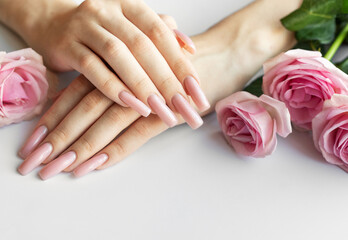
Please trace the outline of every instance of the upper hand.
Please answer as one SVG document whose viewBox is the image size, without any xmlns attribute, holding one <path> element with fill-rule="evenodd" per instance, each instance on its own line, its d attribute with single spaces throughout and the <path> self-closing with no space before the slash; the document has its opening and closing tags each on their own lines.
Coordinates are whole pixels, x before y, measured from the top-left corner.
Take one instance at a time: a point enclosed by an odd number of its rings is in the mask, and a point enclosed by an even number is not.
<svg viewBox="0 0 348 240">
<path fill-rule="evenodd" d="M 198 109 L 203 111 L 209 108 L 209 104 L 200 88 L 198 75 L 178 42 L 192 53 L 194 53 L 194 45 L 189 39 L 179 32 L 170 28 L 176 28 L 175 21 L 170 20 L 170 24 L 167 24 L 141 0 L 86 0 L 79 6 L 58 14 L 53 15 L 42 28 L 40 36 L 28 42 L 42 54 L 49 67 L 61 71 L 76 70 L 80 72 L 98 89 L 107 97 L 122 106 L 131 107 L 140 114 L 146 117 L 152 112 L 157 114 L 169 127 L 176 125 L 177 119 L 174 113 L 182 113 L 178 99 L 188 102 L 190 95 Z M 196 128 L 202 125 L 202 121 L 194 122 L 186 119 L 192 128 Z"/>
</svg>

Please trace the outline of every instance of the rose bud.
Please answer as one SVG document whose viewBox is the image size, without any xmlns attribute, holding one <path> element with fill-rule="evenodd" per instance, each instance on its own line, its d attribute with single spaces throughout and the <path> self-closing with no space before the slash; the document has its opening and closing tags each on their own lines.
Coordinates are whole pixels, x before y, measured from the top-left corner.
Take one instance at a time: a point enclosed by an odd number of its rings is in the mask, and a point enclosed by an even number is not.
<svg viewBox="0 0 348 240">
<path fill-rule="evenodd" d="M 15 51 L 10 53 L 0 52 L 0 127 L 6 125 L 30 119 L 36 115 L 41 113 L 42 109 L 47 98 L 48 84 L 46 77 L 46 69 L 43 64 L 42 57 L 31 49 L 22 49 L 24 50 Z"/>
<path fill-rule="evenodd" d="M 234 149 L 238 154 L 255 157 L 264 157 L 271 154 L 275 149 L 277 144 L 276 133 L 283 137 L 285 137 L 292 132 L 289 112 L 284 103 L 265 95 L 258 98 L 255 96 L 247 92 L 238 92 L 217 103 L 216 108 L 219 123 L 223 133 L 227 141 Z"/>
<path fill-rule="evenodd" d="M 263 92 L 268 95 L 285 103 L 290 112 L 292 122 L 298 127 L 310 131 L 312 119 L 321 111 L 324 101 L 331 98 L 332 94 L 348 94 L 348 76 L 329 61 L 321 56 L 321 52 L 301 50 L 291 50 L 276 57 L 266 62 L 264 65 Z"/>
</svg>

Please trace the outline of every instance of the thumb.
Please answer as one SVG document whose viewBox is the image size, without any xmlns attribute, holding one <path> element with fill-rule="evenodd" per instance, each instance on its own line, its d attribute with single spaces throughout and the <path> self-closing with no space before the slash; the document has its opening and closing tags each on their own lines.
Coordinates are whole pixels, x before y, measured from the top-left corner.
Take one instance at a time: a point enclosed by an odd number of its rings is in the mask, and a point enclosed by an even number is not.
<svg viewBox="0 0 348 240">
<path fill-rule="evenodd" d="M 161 14 L 159 14 L 159 16 L 162 20 L 174 33 L 176 37 L 181 48 L 185 49 L 187 51 L 192 54 L 195 54 L 196 50 L 196 48 L 193 42 L 188 36 L 177 30 L 177 24 L 175 20 L 172 16 Z"/>
<path fill-rule="evenodd" d="M 177 27 L 178 27 L 176 22 L 174 18 L 171 16 L 163 14 L 159 14 L 159 16 L 166 25 L 172 30 L 177 29 Z"/>
</svg>

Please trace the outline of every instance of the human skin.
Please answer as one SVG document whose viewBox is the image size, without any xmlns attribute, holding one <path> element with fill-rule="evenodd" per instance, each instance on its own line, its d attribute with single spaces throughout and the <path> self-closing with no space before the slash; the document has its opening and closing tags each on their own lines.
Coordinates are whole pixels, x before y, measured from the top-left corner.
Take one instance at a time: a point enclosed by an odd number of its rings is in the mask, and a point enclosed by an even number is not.
<svg viewBox="0 0 348 240">
<path fill-rule="evenodd" d="M 38 148 L 26 158 L 23 164 L 36 163 L 29 168 L 33 168 L 42 163 L 50 163 L 40 171 L 41 178 L 46 179 L 61 170 L 69 172 L 75 170 L 76 175 L 80 176 L 79 171 L 83 167 L 91 161 L 93 168 L 104 169 L 122 160 L 152 138 L 169 128 L 154 114 L 146 118 L 131 110 L 115 104 L 98 91 L 81 75 L 64 92 L 38 123 L 36 129 L 43 125 L 48 129 Z M 271 0 L 258 0 L 223 20 L 205 32 L 192 38 L 197 48 L 196 54 L 189 57 L 201 77 L 201 86 L 212 106 L 219 100 L 234 92 L 242 89 L 245 84 L 259 69 L 266 60 L 294 45 L 295 41 L 293 34 L 284 29 L 279 20 L 300 6 L 301 1 Z M 51 144 L 52 150 L 46 147 L 45 151 L 51 151 L 48 155 L 38 161 L 32 157 L 37 156 L 40 149 L 44 144 Z M 20 166 L 19 171 L 26 174 L 33 169 L 27 169 L 23 170 Z M 92 156 L 103 156 L 96 160 L 88 161 Z M 208 111 L 202 112 L 201 116 L 207 114 L 214 109 L 211 107 Z M 80 114 L 84 114 L 82 120 Z M 103 158 L 106 153 L 107 159 Z M 181 123 L 184 121 L 179 118 Z"/>
<path fill-rule="evenodd" d="M 181 95 L 187 104 L 190 95 L 198 109 L 203 110 L 209 109 L 209 104 L 199 86 L 199 78 L 192 64 L 185 55 L 176 39 L 185 39 L 185 35 L 178 31 L 169 29 L 159 16 L 154 12 L 141 0 L 87 0 L 79 5 L 72 1 L 60 0 L 34 0 L 30 1 L 14 0 L 0 0 L 0 20 L 16 31 L 33 48 L 44 57 L 47 66 L 58 71 L 78 70 L 97 88 L 110 99 L 122 106 L 132 108 L 142 115 L 146 117 L 152 112 L 158 114 L 169 127 L 175 126 L 177 122 L 174 112 L 180 113 L 179 107 L 175 105 L 174 97 Z M 197 117 L 198 122 L 188 118 L 189 125 L 193 128 L 197 128 L 203 123 L 197 112 L 192 107 L 190 116 Z M 186 86 L 193 81 L 197 82 L 192 92 Z M 187 42 L 191 48 L 184 48 L 194 53 L 194 45 Z"/>
</svg>

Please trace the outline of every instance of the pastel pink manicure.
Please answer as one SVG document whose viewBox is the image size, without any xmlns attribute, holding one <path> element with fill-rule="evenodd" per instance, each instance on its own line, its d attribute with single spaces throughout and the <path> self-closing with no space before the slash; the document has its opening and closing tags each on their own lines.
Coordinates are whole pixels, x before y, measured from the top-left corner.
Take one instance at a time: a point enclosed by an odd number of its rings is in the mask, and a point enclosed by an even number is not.
<svg viewBox="0 0 348 240">
<path fill-rule="evenodd" d="M 184 119 L 189 125 L 192 129 L 196 129 L 200 127 L 203 123 L 203 121 L 201 117 L 189 103 L 181 94 L 177 93 L 172 99 L 172 103 L 180 114 L 181 114 Z"/>
<path fill-rule="evenodd" d="M 138 99 L 134 96 L 126 91 L 122 91 L 121 93 L 120 91 L 119 97 L 123 102 L 136 111 L 140 114 L 145 117 L 149 116 L 151 112 L 151 109 Z"/>
<path fill-rule="evenodd" d="M 19 167 L 18 169 L 17 169 L 19 173 L 23 175 L 27 175 L 29 173 L 35 168 L 39 166 L 51 153 L 53 150 L 53 148 L 51 144 L 50 143 L 46 143 L 42 145 L 29 155 Z"/>
<path fill-rule="evenodd" d="M 43 180 L 45 180 L 54 176 L 61 172 L 66 168 L 70 166 L 76 159 L 77 157 L 75 152 L 73 151 L 69 151 L 71 152 L 68 152 L 55 159 L 40 170 L 39 175 Z"/>
<path fill-rule="evenodd" d="M 152 95 L 148 97 L 148 103 L 154 112 L 170 127 L 174 127 L 178 122 L 178 121 L 175 115 L 170 109 L 156 94 L 152 94 Z"/>
<path fill-rule="evenodd" d="M 81 177 L 85 175 L 94 170 L 103 164 L 108 160 L 108 155 L 104 153 L 95 156 L 90 159 L 76 168 L 73 172 L 75 177 Z"/>
<path fill-rule="evenodd" d="M 46 126 L 39 126 L 28 139 L 23 146 L 19 152 L 19 156 L 24 159 L 41 143 L 43 139 L 47 136 L 48 130 Z"/>
<path fill-rule="evenodd" d="M 193 77 L 189 76 L 184 79 L 184 84 L 186 89 L 200 111 L 204 111 L 209 109 L 211 107 L 210 106 L 209 102 L 201 88 L 198 83 Z"/>
<path fill-rule="evenodd" d="M 190 37 L 189 37 L 183 33 L 176 29 L 173 30 L 177 38 L 177 39 L 182 47 L 186 49 L 186 50 L 192 54 L 195 54 L 196 52 L 196 48 L 193 42 Z"/>
</svg>

